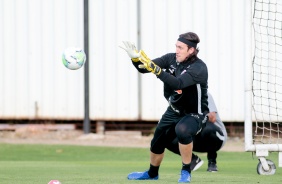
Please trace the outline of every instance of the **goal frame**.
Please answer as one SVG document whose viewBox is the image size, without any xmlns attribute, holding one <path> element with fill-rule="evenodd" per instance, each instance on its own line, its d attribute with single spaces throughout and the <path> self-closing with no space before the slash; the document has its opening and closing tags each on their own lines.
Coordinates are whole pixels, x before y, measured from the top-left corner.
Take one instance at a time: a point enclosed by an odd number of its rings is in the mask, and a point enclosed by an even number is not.
<svg viewBox="0 0 282 184">
<path fill-rule="evenodd" d="M 254 58 L 254 42 L 253 37 L 254 39 L 253 17 L 255 0 L 250 0 L 251 6 L 251 25 L 250 23 L 251 29 L 250 28 L 251 36 L 250 35 L 251 41 L 250 52 L 250 57 L 246 63 L 245 61 L 245 92 L 244 96 L 245 100 L 245 107 L 244 128 L 245 150 L 247 152 L 255 152 L 255 154 L 258 158 L 262 165 L 265 170 L 268 170 L 269 168 L 266 160 L 265 157 L 269 156 L 269 152 L 279 152 L 278 157 L 278 166 L 282 168 L 282 144 L 254 144 L 253 137 L 253 127 L 255 124 L 253 118 L 252 109 L 253 95 L 252 91 L 253 71 L 253 62 L 252 62 Z"/>
</svg>

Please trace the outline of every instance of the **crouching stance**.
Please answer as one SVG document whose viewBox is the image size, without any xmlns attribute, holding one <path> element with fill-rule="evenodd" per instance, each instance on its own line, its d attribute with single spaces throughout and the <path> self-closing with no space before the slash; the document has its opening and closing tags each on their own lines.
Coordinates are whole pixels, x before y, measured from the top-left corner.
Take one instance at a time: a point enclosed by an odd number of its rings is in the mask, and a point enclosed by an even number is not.
<svg viewBox="0 0 282 184">
<path fill-rule="evenodd" d="M 196 135 L 193 141 L 193 151 L 202 153 L 206 152 L 207 154 L 208 166 L 207 171 L 214 172 L 218 171 L 217 164 L 217 153 L 224 145 L 227 139 L 227 132 L 225 127 L 218 114 L 216 106 L 214 102 L 213 98 L 209 92 L 208 94 L 208 105 L 210 112 L 208 115 L 209 121 L 202 127 L 202 131 Z M 172 141 L 169 141 L 166 148 L 171 151 L 175 153 L 180 155 L 178 144 L 178 139 L 173 128 L 167 132 L 167 136 Z M 195 171 L 202 166 L 203 162 L 198 156 L 193 153 L 192 156 L 192 160 L 190 166 L 191 171 Z"/>
<path fill-rule="evenodd" d="M 144 172 L 133 172 L 128 175 L 128 180 L 155 180 L 159 178 L 159 168 L 164 156 L 164 152 L 168 142 L 171 141 L 167 135 L 167 131 L 173 128 L 176 136 L 178 149 L 181 156 L 181 172 L 178 182 L 183 183 L 187 183 L 191 181 L 191 171 L 190 167 L 191 163 L 193 144 L 193 139 L 200 131 L 203 125 L 207 120 L 207 114 L 209 113 L 207 88 L 208 74 L 207 66 L 202 60 L 197 57 L 198 50 L 197 45 L 200 41 L 199 37 L 195 33 L 189 32 L 180 35 L 176 42 L 176 52 L 166 54 L 162 57 L 150 60 L 142 49 L 139 53 L 131 42 L 124 42 L 124 47 L 122 47 L 129 55 L 133 64 L 140 73 L 152 73 L 164 83 L 164 92 L 165 96 L 169 102 L 169 106 L 161 118 L 157 126 L 151 143 L 150 152 L 150 162 L 149 169 Z"/>
</svg>

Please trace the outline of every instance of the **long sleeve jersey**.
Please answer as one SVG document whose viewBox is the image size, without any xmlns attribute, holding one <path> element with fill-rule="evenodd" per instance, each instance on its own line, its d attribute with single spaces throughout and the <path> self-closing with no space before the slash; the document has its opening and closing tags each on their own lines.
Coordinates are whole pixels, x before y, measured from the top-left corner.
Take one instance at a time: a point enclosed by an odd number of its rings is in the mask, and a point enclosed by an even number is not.
<svg viewBox="0 0 282 184">
<path fill-rule="evenodd" d="M 209 108 L 210 112 L 215 112 L 216 114 L 216 120 L 214 124 L 220 128 L 223 134 L 223 136 L 221 136 L 218 132 L 217 134 L 218 138 L 222 140 L 223 142 L 222 146 L 220 147 L 224 146 L 225 143 L 227 139 L 227 132 L 225 126 L 220 117 L 216 106 L 213 98 L 211 94 L 209 93 L 208 92 L 208 96 Z"/>
<path fill-rule="evenodd" d="M 175 107 L 181 111 L 187 113 L 191 113 L 206 114 L 209 112 L 208 103 L 208 93 L 207 95 L 208 87 L 208 72 L 206 64 L 200 59 L 196 58 L 192 61 L 188 59 L 188 60 L 180 63 L 176 61 L 176 53 L 169 53 L 159 58 L 151 60 L 163 70 L 157 77 L 164 83 L 164 95 L 167 100 Z M 133 62 L 133 64 L 139 72 L 144 73 L 148 73 L 147 69 L 141 69 L 137 66 L 143 63 L 139 62 Z"/>
</svg>

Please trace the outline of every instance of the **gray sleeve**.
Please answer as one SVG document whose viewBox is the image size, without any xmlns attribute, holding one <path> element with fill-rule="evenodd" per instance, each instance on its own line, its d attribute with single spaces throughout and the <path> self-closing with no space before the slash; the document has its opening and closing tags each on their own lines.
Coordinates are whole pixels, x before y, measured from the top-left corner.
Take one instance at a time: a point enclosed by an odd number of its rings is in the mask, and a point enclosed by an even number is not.
<svg viewBox="0 0 282 184">
<path fill-rule="evenodd" d="M 217 109 L 214 101 L 213 98 L 209 92 L 208 93 L 208 100 L 209 104 L 208 105 L 211 113 L 212 112 L 216 112 L 216 120 L 215 125 L 219 127 L 222 131 L 224 136 L 224 138 L 222 146 L 224 145 L 227 139 L 227 132 L 224 124 L 221 120 L 217 111 Z"/>
<path fill-rule="evenodd" d="M 208 105 L 210 112 L 216 112 L 217 114 L 217 109 L 214 101 L 213 98 L 209 92 L 208 93 Z"/>
</svg>

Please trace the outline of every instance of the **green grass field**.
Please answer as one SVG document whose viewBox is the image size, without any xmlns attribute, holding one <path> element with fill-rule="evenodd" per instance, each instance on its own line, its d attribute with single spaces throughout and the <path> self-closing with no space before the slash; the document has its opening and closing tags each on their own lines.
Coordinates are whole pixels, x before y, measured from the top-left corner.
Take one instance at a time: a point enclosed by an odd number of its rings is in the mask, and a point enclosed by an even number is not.
<svg viewBox="0 0 282 184">
<path fill-rule="evenodd" d="M 149 150 L 145 148 L 113 148 L 105 147 L 83 146 L 49 145 L 26 145 L 0 144 L 0 184 L 47 184 L 51 179 L 56 179 L 62 182 L 62 184 L 91 184 L 95 183 L 102 184 L 119 184 L 136 183 L 140 184 L 155 183 L 177 183 L 180 171 L 180 157 L 167 151 L 164 160 L 160 169 L 160 179 L 157 181 L 130 181 L 126 179 L 127 174 L 133 171 L 143 171 L 147 169 L 149 165 Z M 220 183 L 233 184 L 237 183 L 258 184 L 282 183 L 282 168 L 278 168 L 278 153 L 273 153 L 267 158 L 272 160 L 276 165 L 277 169 L 275 175 L 267 176 L 258 175 L 256 169 L 258 162 L 257 158 L 250 153 L 242 152 L 218 152 L 218 164 L 219 172 L 215 173 L 206 172 L 207 166 L 206 154 L 198 154 L 205 162 L 203 166 L 198 170 L 192 173 L 192 183 Z"/>
</svg>

